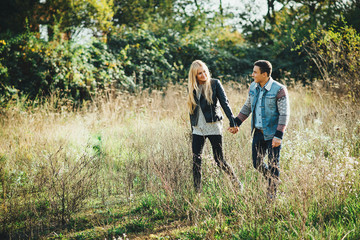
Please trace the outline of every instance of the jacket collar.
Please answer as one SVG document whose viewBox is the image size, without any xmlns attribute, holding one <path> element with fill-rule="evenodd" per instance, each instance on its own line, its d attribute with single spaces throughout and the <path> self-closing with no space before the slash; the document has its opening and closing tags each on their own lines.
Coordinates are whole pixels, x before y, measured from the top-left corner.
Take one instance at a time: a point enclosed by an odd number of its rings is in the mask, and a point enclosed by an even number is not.
<svg viewBox="0 0 360 240">
<path fill-rule="evenodd" d="M 268 81 L 265 85 L 264 87 L 268 92 L 270 90 L 272 85 L 274 81 L 270 75 L 270 77 Z M 261 88 L 259 84 L 257 82 L 255 86 L 257 89 L 258 87 Z"/>
</svg>

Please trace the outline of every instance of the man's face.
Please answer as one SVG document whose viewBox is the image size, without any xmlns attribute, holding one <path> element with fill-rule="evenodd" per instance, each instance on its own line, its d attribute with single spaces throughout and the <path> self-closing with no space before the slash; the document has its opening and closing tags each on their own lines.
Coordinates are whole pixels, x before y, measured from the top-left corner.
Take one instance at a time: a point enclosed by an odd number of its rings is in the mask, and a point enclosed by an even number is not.
<svg viewBox="0 0 360 240">
<path fill-rule="evenodd" d="M 255 82 L 261 85 L 261 86 L 265 85 L 266 81 L 267 81 L 268 77 L 266 72 L 262 73 L 261 74 L 260 67 L 256 66 L 254 66 L 252 76 Z"/>
</svg>

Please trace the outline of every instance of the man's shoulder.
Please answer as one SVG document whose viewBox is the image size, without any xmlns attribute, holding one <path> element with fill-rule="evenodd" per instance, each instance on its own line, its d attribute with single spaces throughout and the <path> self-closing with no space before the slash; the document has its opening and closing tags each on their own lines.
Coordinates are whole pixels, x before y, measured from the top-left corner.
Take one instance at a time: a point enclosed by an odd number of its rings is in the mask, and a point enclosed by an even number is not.
<svg viewBox="0 0 360 240">
<path fill-rule="evenodd" d="M 256 88 L 257 84 L 254 80 L 253 82 L 251 82 L 249 89 L 253 89 Z"/>
<path fill-rule="evenodd" d="M 272 89 L 277 96 L 277 98 L 279 98 L 284 97 L 288 95 L 288 93 L 287 89 L 285 85 L 277 81 L 273 80 Z"/>
<path fill-rule="evenodd" d="M 286 86 L 283 84 L 273 79 L 272 78 L 273 82 L 273 85 L 280 89 L 284 89 L 282 88 L 286 89 Z"/>
</svg>

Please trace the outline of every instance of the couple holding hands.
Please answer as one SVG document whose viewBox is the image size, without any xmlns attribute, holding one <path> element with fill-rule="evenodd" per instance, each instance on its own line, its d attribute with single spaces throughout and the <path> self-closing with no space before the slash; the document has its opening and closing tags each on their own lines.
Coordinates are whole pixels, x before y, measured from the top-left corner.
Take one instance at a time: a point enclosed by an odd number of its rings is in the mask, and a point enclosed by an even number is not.
<svg viewBox="0 0 360 240">
<path fill-rule="evenodd" d="M 255 61 L 253 69 L 252 76 L 254 80 L 250 85 L 248 95 L 246 100 L 238 115 L 234 117 L 224 90 L 219 80 L 211 78 L 209 70 L 205 63 L 199 60 L 195 60 L 191 65 L 188 77 L 188 107 L 192 129 L 193 174 L 194 185 L 196 192 L 201 192 L 201 164 L 202 160 L 201 156 L 206 139 L 208 138 L 211 144 L 215 161 L 219 167 L 229 174 L 233 184 L 242 192 L 243 185 L 236 176 L 232 168 L 226 161 L 223 156 L 222 141 L 222 114 L 220 105 L 230 122 L 228 131 L 234 134 L 238 132 L 240 125 L 252 114 L 251 127 L 251 131 L 253 135 L 252 148 L 252 159 L 254 168 L 261 172 L 268 182 L 267 191 L 267 196 L 269 200 L 275 199 L 276 195 L 277 187 L 279 183 L 280 167 L 279 162 L 282 138 L 289 119 L 290 112 L 288 92 L 285 86 L 272 79 L 271 75 L 272 69 L 271 62 L 264 60 Z M 266 155 L 268 156 L 268 163 L 263 162 Z"/>
</svg>

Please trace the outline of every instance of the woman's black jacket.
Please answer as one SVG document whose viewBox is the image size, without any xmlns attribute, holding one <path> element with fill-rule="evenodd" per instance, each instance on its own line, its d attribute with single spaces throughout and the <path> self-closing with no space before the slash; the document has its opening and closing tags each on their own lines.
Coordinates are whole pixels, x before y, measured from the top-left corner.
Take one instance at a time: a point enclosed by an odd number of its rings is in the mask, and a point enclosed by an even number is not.
<svg viewBox="0 0 360 240">
<path fill-rule="evenodd" d="M 198 122 L 198 118 L 199 104 L 200 106 L 205 118 L 207 123 L 219 121 L 223 119 L 223 116 L 220 108 L 220 104 L 223 109 L 225 114 L 230 122 L 230 127 L 236 126 L 234 121 L 234 117 L 224 90 L 219 80 L 217 79 L 211 79 L 211 85 L 213 94 L 212 95 L 213 104 L 209 104 L 203 95 L 201 95 L 199 100 L 196 95 L 196 90 L 193 91 L 194 97 L 197 105 L 194 110 L 193 114 L 190 115 L 191 126 L 196 126 Z"/>
</svg>

